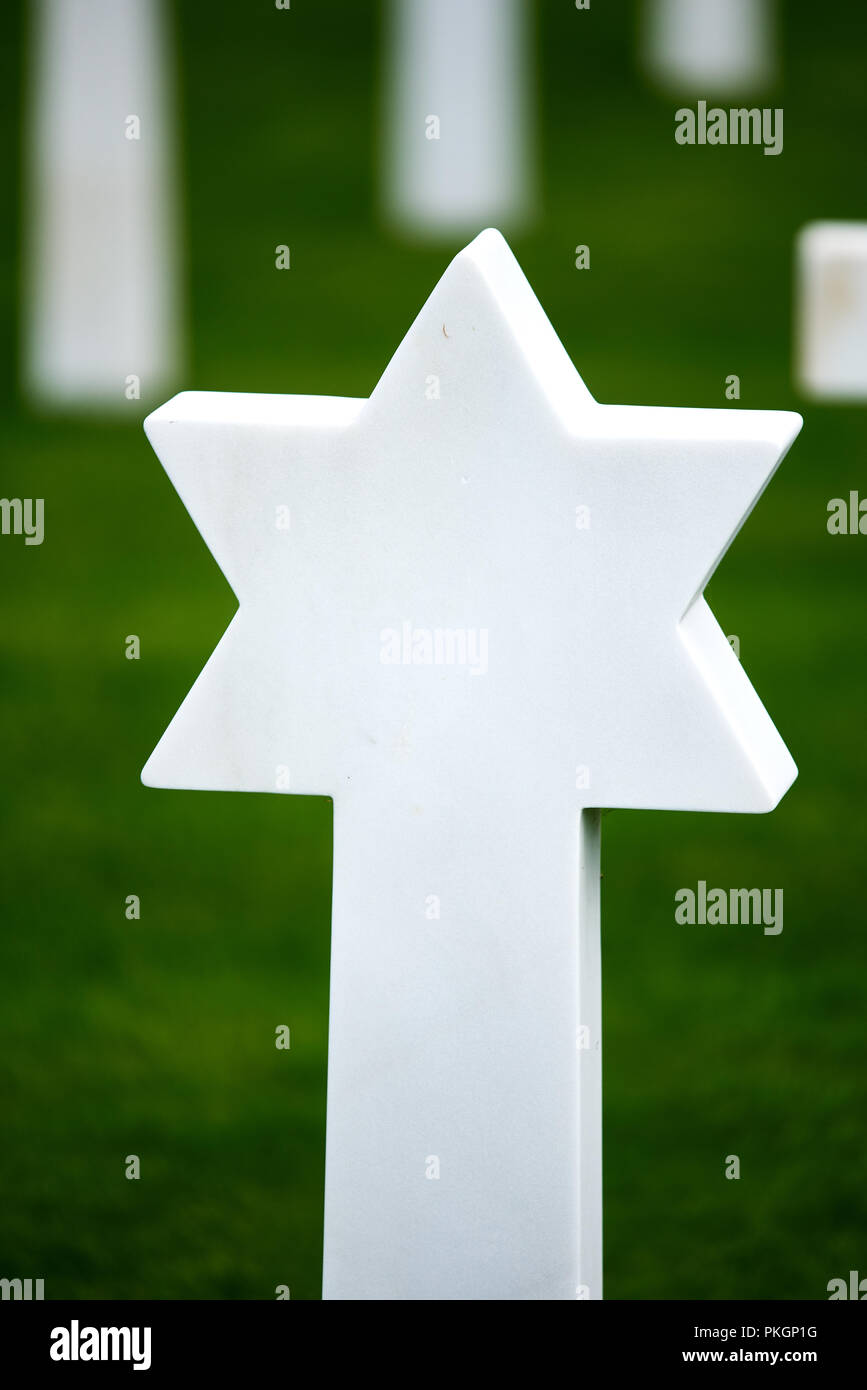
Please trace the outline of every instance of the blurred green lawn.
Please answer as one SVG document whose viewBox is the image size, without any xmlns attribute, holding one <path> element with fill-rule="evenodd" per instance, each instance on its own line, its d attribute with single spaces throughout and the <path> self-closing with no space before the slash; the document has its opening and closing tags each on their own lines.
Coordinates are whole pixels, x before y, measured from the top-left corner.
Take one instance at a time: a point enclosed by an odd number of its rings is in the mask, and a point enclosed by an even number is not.
<svg viewBox="0 0 867 1390">
<path fill-rule="evenodd" d="M 726 375 L 740 374 L 743 407 L 801 408 L 806 428 L 709 589 L 710 602 L 801 768 L 798 783 L 770 818 L 615 812 L 604 821 L 605 1287 L 609 1298 L 824 1298 L 828 1279 L 867 1266 L 865 948 L 865 539 L 826 534 L 826 501 L 867 483 L 867 409 L 805 407 L 791 386 L 791 244 L 798 226 L 816 217 L 864 217 L 867 17 L 850 4 L 787 0 L 784 81 L 767 101 L 785 108 L 785 153 L 770 159 L 754 148 L 684 149 L 673 142 L 675 102 L 647 92 L 634 69 L 634 7 L 594 5 L 588 13 L 551 0 L 538 7 L 543 203 L 537 223 L 512 244 L 590 390 L 602 401 L 723 407 Z M 35 418 L 17 402 L 14 381 L 20 247 L 13 177 L 19 165 L 21 4 L 7 6 L 0 89 L 0 147 L 12 184 L 0 249 L 3 495 L 46 497 L 46 544 L 0 543 L 3 757 L 0 973 L 0 1276 L 45 1277 L 47 1297 L 270 1298 L 285 1283 L 295 1299 L 320 1296 L 332 809 L 326 800 L 145 791 L 138 771 L 232 614 L 234 599 L 144 439 L 138 403 L 124 422 Z M 178 7 L 193 362 L 182 387 L 366 395 L 457 245 L 408 246 L 379 226 L 374 173 L 378 55 L 378 10 L 346 0 L 274 6 L 186 0 Z M 710 885 L 783 887 L 785 929 L 676 927 L 673 893 L 704 878 Z M 274 270 L 274 246 L 291 244 L 292 272 Z M 142 921 L 124 920 L 126 894 L 141 894 Z M 576 243 L 591 245 L 591 271 L 573 269 Z M 279 1022 L 292 1026 L 291 1053 L 272 1046 Z M 126 634 L 141 635 L 141 661 L 124 660 Z M 725 1155 L 741 1156 L 741 1181 L 724 1180 Z M 141 1156 L 142 1180 L 124 1180 L 124 1157 Z"/>
</svg>

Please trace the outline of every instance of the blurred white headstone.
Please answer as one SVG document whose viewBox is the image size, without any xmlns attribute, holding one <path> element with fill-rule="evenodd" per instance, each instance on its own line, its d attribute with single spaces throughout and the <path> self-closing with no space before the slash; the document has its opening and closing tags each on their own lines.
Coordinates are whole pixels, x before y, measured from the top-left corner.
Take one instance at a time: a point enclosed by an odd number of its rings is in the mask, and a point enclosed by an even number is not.
<svg viewBox="0 0 867 1390">
<path fill-rule="evenodd" d="M 798 307 L 798 372 L 802 388 L 818 398 L 867 399 L 867 222 L 817 222 L 802 228 L 797 245 Z"/>
<path fill-rule="evenodd" d="M 646 66 L 656 81 L 668 89 L 686 94 L 745 92 L 763 87 L 773 78 L 775 69 L 773 0 L 644 0 L 644 45 Z"/>
<path fill-rule="evenodd" d="M 531 197 L 530 65 L 529 31 L 524 0 L 390 0 L 386 55 L 385 127 L 383 133 L 386 213 L 407 230 L 423 235 L 470 233 L 493 221 L 513 227 L 528 216 Z"/>
<path fill-rule="evenodd" d="M 172 382 L 179 360 L 178 296 L 167 51 L 161 0 L 38 0 L 33 21 L 26 217 L 26 283 L 24 317 L 24 387 L 42 405 L 121 407 L 137 395 L 148 398 Z"/>
</svg>

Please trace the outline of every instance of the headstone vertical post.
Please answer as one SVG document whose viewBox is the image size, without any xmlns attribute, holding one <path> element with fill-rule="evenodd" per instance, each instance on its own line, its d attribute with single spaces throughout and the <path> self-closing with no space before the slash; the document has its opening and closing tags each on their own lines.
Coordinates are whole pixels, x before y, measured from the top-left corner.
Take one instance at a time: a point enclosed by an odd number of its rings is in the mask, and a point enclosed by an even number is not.
<svg viewBox="0 0 867 1390">
<path fill-rule="evenodd" d="M 442 785 L 425 786 L 404 768 L 376 791 L 363 784 L 336 800 L 323 1292 L 326 1299 L 601 1299 L 601 1122 L 600 1105 L 599 812 L 579 812 L 543 781 L 533 797 L 504 787 L 493 760 L 476 755 L 474 775 L 461 777 L 456 760 L 445 759 Z M 424 902 L 434 893 L 440 916 L 428 920 Z M 462 757 L 472 757 L 469 740 L 461 741 Z"/>
<path fill-rule="evenodd" d="M 684 95 L 704 96 L 745 93 L 764 87 L 775 75 L 774 30 L 774 0 L 643 0 L 644 62 L 653 78 L 662 85 Z"/>
</svg>

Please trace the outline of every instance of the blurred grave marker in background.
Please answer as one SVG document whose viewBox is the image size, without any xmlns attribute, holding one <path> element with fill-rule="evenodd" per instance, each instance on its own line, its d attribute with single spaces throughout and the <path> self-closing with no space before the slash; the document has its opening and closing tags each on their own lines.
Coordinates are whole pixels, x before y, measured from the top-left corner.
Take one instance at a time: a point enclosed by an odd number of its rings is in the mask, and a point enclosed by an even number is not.
<svg viewBox="0 0 867 1390">
<path fill-rule="evenodd" d="M 849 400 L 867 399 L 867 222 L 815 222 L 803 227 L 797 240 L 797 370 L 801 389 L 818 398 Z"/>
<path fill-rule="evenodd" d="M 643 12 L 643 55 L 645 66 L 658 84 L 672 91 L 696 95 L 746 92 L 766 86 L 775 74 L 773 0 L 645 0 Z"/>
<path fill-rule="evenodd" d="M 161 0 L 39 0 L 33 15 L 29 125 L 26 164 L 25 246 L 26 270 L 23 333 L 23 375 L 25 391 L 39 404 L 57 407 L 119 407 L 162 391 L 172 383 L 179 364 L 179 306 L 167 44 Z"/>
<path fill-rule="evenodd" d="M 492 222 L 513 228 L 528 217 L 533 194 L 530 82 L 530 29 L 524 0 L 388 0 L 383 145 L 384 201 L 388 217 L 407 231 L 423 236 L 469 234 Z"/>
</svg>

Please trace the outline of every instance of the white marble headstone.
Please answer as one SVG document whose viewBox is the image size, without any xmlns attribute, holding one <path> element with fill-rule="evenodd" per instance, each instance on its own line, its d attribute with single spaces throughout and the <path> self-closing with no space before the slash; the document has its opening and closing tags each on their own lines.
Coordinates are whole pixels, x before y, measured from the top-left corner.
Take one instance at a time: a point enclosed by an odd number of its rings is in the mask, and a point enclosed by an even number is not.
<svg viewBox="0 0 867 1390">
<path fill-rule="evenodd" d="M 531 36 L 525 0 L 388 0 L 382 142 L 382 169 L 386 212 L 397 225 L 422 236 L 472 232 L 492 221 L 513 226 L 528 216 L 532 195 L 532 112 L 529 98 Z"/>
<path fill-rule="evenodd" d="M 774 10 L 773 0 L 643 0 L 643 39 L 645 64 L 652 76 L 664 87 L 686 95 L 744 94 L 760 89 L 773 79 L 776 69 Z"/>
<path fill-rule="evenodd" d="M 805 391 L 816 398 L 867 400 L 867 222 L 831 222 L 810 223 L 801 230 L 797 244 L 797 344 L 799 380 Z"/>
<path fill-rule="evenodd" d="M 552 1299 L 601 1298 L 601 1031 L 599 925 L 599 809 L 610 806 L 758 812 L 771 810 L 796 775 L 793 762 L 701 592 L 802 424 L 792 412 L 601 406 L 590 396 L 501 235 L 486 230 L 450 264 L 368 399 L 186 392 L 147 418 L 148 436 L 239 600 L 238 611 L 143 772 L 150 786 L 300 793 L 334 798 L 334 852 L 326 1180 L 324 1297 L 334 1299 Z"/>
<path fill-rule="evenodd" d="M 171 68 L 160 0 L 37 0 L 31 28 L 29 127 L 26 160 L 26 289 L 24 309 L 24 388 L 44 406 L 122 408 L 130 399 L 159 397 L 174 381 L 180 354 L 180 321 L 173 171 L 171 157 Z"/>
</svg>

